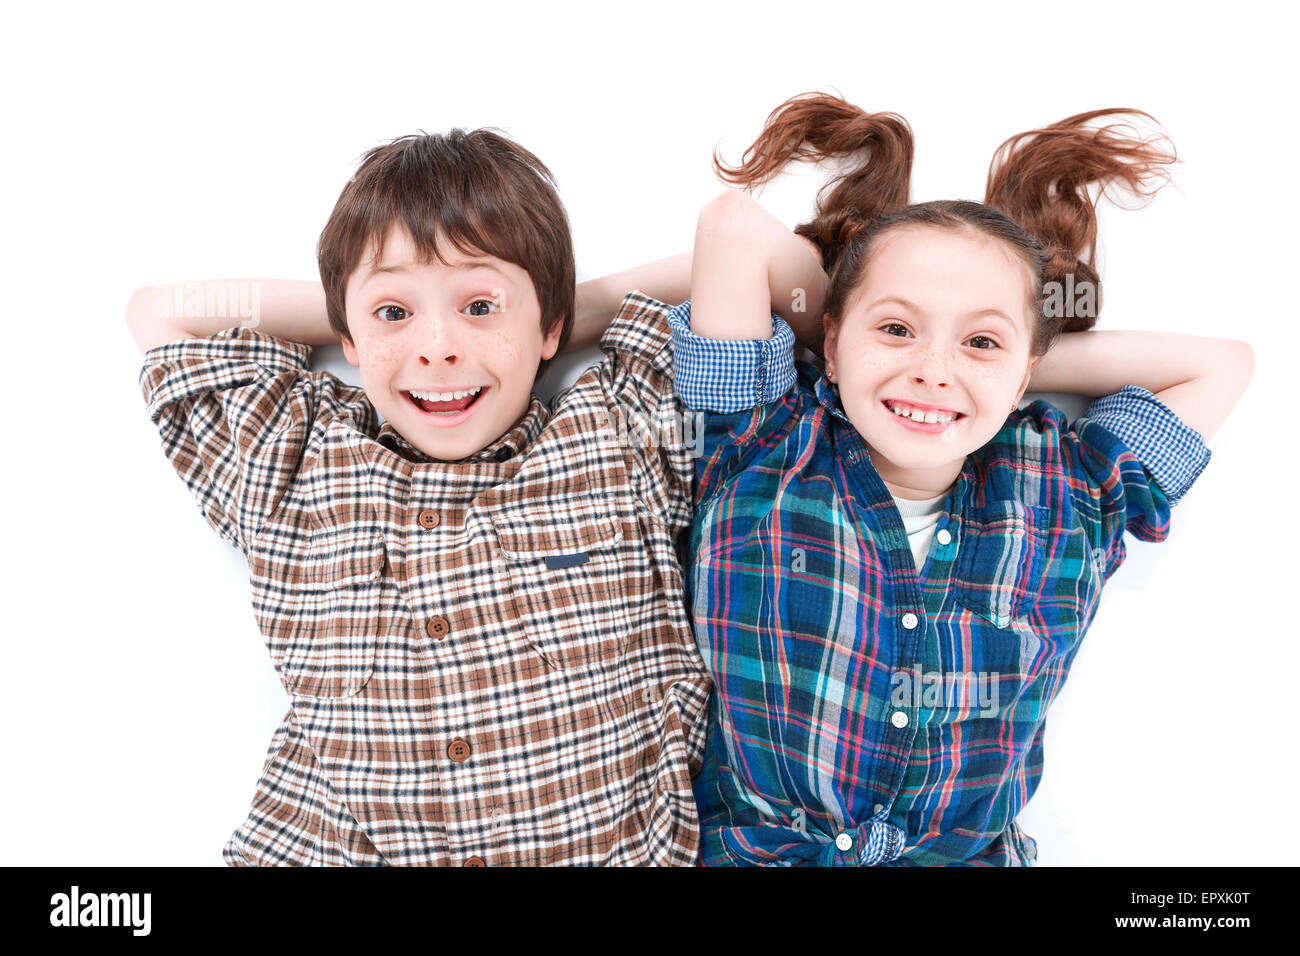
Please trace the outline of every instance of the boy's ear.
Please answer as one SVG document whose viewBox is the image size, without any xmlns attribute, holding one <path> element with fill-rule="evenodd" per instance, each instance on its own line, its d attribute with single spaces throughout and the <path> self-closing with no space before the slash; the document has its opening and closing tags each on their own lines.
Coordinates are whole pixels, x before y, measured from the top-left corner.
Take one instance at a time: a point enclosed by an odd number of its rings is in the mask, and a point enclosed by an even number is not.
<svg viewBox="0 0 1300 956">
<path fill-rule="evenodd" d="M 355 347 L 348 337 L 340 335 L 340 340 L 345 357 L 349 363 L 359 368 L 359 357 Z"/>
<path fill-rule="evenodd" d="M 544 336 L 541 353 L 541 360 L 549 360 L 556 354 L 561 336 L 563 332 L 564 322 L 557 322 L 552 330 Z"/>
</svg>

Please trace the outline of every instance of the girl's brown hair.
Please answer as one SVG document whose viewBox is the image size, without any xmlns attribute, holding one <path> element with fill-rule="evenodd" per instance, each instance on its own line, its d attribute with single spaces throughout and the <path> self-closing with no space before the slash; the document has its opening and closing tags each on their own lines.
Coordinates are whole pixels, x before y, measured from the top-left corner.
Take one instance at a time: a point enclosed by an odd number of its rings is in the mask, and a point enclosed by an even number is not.
<svg viewBox="0 0 1300 956">
<path fill-rule="evenodd" d="M 817 244 L 830 280 L 826 310 L 838 322 L 884 233 L 908 225 L 928 225 L 950 229 L 974 229 L 1009 244 L 1029 269 L 1028 313 L 1034 317 L 1031 355 L 1044 355 L 1058 333 L 1091 329 L 1096 314 L 1064 315 L 1043 308 L 1046 285 L 1074 275 L 1074 284 L 1093 282 L 1100 303 L 1100 281 L 1095 265 L 1097 234 L 1096 201 L 1089 188 L 1099 185 L 1098 198 L 1118 186 L 1140 197 L 1150 197 L 1168 178 L 1167 166 L 1178 160 L 1164 132 L 1146 139 L 1121 123 L 1090 126 L 1099 119 L 1145 118 L 1158 126 L 1150 115 L 1134 109 L 1098 110 L 1075 115 L 1052 125 L 1009 137 L 997 150 L 990 165 L 984 202 L 938 201 L 907 205 L 914 143 L 907 123 L 894 113 L 869 114 L 840 97 L 810 92 L 789 99 L 770 114 L 761 133 L 736 167 L 726 167 L 715 155 L 714 166 L 722 180 L 749 188 L 771 179 L 788 161 L 842 158 L 861 152 L 862 158 L 820 191 L 813 220 L 794 229 Z"/>
</svg>

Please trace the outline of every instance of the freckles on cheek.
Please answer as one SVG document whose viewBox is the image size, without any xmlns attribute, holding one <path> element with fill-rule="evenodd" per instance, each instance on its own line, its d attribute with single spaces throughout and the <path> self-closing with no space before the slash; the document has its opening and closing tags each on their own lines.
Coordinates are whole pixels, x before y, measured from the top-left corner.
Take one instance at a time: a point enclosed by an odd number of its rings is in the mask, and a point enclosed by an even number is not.
<svg viewBox="0 0 1300 956">
<path fill-rule="evenodd" d="M 378 368 L 387 368 L 392 366 L 398 359 L 400 355 L 400 348 L 395 342 L 382 342 L 378 343 L 368 343 L 368 347 L 360 353 L 365 364 Z"/>
</svg>

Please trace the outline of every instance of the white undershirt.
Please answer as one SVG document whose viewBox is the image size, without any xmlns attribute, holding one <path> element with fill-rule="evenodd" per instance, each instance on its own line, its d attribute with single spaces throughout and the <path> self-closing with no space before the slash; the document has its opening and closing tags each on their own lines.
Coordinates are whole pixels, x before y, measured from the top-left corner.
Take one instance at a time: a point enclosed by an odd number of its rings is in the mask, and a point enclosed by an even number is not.
<svg viewBox="0 0 1300 956">
<path fill-rule="evenodd" d="M 930 499 L 906 499 L 892 496 L 902 518 L 918 574 L 923 568 L 940 517 L 943 511 L 943 504 L 952 488 Z"/>
</svg>

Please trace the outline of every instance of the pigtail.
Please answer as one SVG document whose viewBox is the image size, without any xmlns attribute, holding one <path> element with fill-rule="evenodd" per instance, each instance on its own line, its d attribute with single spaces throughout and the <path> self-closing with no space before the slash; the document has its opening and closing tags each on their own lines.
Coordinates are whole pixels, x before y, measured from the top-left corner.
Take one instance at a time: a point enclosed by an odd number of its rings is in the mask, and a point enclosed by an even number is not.
<svg viewBox="0 0 1300 956">
<path fill-rule="evenodd" d="M 1147 202 L 1169 179 L 1168 166 L 1178 161 L 1172 145 L 1163 131 L 1143 139 L 1132 125 L 1116 122 L 1092 129 L 1088 124 L 1100 118 L 1141 117 L 1159 126 L 1151 115 L 1135 109 L 1106 109 L 1077 114 L 1047 127 L 1009 137 L 997 150 L 989 166 L 985 202 L 1004 213 L 1039 241 L 1043 248 L 1043 282 L 1093 282 L 1100 305 L 1100 280 L 1096 267 L 1097 221 L 1096 202 L 1100 197 L 1126 191 Z M 1096 314 L 1066 321 L 1061 330 L 1067 332 L 1091 328 Z M 1094 199 L 1090 186 L 1100 186 Z"/>
<path fill-rule="evenodd" d="M 860 160 L 845 172 L 831 180 L 819 191 L 814 218 L 793 230 L 817 244 L 827 273 L 832 271 L 843 250 L 876 218 L 907 206 L 914 146 L 911 130 L 904 118 L 892 113 L 869 114 L 840 97 L 814 92 L 794 96 L 772 111 L 756 141 L 744 152 L 740 165 L 729 168 L 714 154 L 715 171 L 722 181 L 748 188 L 770 181 L 785 165 L 795 161 L 817 161 L 860 154 Z"/>
</svg>

